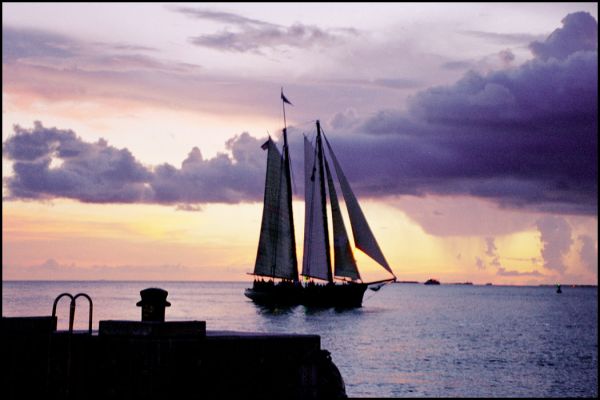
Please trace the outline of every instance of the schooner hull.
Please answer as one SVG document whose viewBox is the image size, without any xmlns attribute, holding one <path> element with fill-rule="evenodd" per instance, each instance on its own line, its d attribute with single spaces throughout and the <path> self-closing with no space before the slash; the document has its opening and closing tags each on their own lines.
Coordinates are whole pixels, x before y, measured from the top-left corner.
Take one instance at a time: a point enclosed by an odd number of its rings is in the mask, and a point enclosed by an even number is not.
<svg viewBox="0 0 600 400">
<path fill-rule="evenodd" d="M 309 307 L 317 307 L 353 308 L 362 307 L 362 299 L 369 284 L 361 283 L 331 284 L 325 285 L 309 284 L 305 286 L 301 286 L 289 284 L 268 285 L 263 283 L 262 285 L 255 285 L 251 288 L 246 289 L 244 294 L 256 304 L 268 306 L 284 306 L 303 305 Z"/>
<path fill-rule="evenodd" d="M 270 282 L 266 283 L 265 282 L 257 284 L 255 283 L 252 288 L 247 288 L 244 293 L 246 297 L 250 298 L 256 304 L 268 306 L 290 306 L 302 304 L 302 294 L 303 290 L 302 286 L 294 284 L 286 283 L 273 284 Z"/>
<path fill-rule="evenodd" d="M 362 303 L 363 297 L 368 285 L 364 283 L 347 283 L 343 284 L 310 285 L 304 286 L 302 304 L 309 307 L 325 307 L 348 308 L 353 308 L 362 307 Z"/>
</svg>

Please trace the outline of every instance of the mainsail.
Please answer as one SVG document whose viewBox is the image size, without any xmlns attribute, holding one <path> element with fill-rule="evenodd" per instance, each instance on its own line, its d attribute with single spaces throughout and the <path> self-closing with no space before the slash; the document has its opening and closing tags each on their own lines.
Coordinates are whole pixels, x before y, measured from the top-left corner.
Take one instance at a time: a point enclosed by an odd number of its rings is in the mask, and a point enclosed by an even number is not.
<svg viewBox="0 0 600 400">
<path fill-rule="evenodd" d="M 394 275 L 381 250 L 369 226 L 357 200 L 340 166 L 326 137 L 325 138 L 328 149 L 335 168 L 336 174 L 338 178 L 345 201 L 350 220 L 354 238 L 355 246 L 360 249 L 381 265 L 388 271 Z"/>
<path fill-rule="evenodd" d="M 264 204 L 259 242 L 254 274 L 259 275 L 287 279 L 297 279 L 297 274 L 295 270 L 295 251 L 291 233 L 290 213 L 287 175 L 285 171 L 284 159 L 273 141 L 269 138 L 268 143 L 267 169 L 264 196 Z"/>
<path fill-rule="evenodd" d="M 324 210 L 322 199 L 324 195 L 321 184 L 321 170 L 317 165 L 318 160 L 315 154 L 315 149 L 305 136 L 304 138 L 305 170 L 305 218 L 304 241 L 304 250 L 302 275 L 319 279 L 328 280 L 330 268 L 328 260 L 328 252 L 323 214 L 327 210 Z"/>
</svg>

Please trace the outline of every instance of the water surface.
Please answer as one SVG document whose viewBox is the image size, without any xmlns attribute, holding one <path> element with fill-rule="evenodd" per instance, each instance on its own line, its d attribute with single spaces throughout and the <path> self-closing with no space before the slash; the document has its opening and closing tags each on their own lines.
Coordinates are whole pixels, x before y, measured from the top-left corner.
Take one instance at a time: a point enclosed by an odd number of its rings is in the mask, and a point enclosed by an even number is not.
<svg viewBox="0 0 600 400">
<path fill-rule="evenodd" d="M 362 308 L 343 311 L 331 309 L 308 309 L 303 306 L 273 310 L 257 307 L 242 295 L 247 283 L 231 282 L 3 282 L 3 316 L 23 316 L 50 315 L 55 297 L 64 292 L 89 294 L 94 301 L 93 330 L 98 329 L 98 320 L 119 319 L 140 320 L 142 310 L 134 305 L 140 298 L 139 291 L 149 287 L 161 287 L 169 292 L 168 299 L 173 305 L 166 310 L 166 320 L 206 320 L 208 330 L 228 330 L 319 334 L 323 348 L 329 350 L 344 379 L 348 396 L 374 397 L 596 397 L 598 393 L 598 371 L 597 288 L 563 288 L 563 294 L 556 294 L 553 287 L 535 287 L 391 284 L 377 292 L 367 291 Z M 83 297 L 77 303 L 75 329 L 87 329 L 88 305 Z M 68 321 L 68 301 L 64 297 L 58 306 L 59 329 L 66 329 Z"/>
</svg>

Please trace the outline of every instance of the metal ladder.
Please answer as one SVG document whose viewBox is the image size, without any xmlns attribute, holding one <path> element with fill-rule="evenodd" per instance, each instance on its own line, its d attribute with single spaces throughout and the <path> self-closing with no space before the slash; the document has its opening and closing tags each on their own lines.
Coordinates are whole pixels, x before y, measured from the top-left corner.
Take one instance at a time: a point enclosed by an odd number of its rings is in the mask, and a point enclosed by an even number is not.
<svg viewBox="0 0 600 400">
<path fill-rule="evenodd" d="M 88 332 L 91 336 L 92 332 L 92 326 L 93 304 L 90 296 L 84 293 L 79 293 L 74 296 L 69 293 L 65 292 L 56 297 L 53 304 L 52 313 L 52 317 L 56 317 L 56 311 L 57 305 L 60 299 L 65 296 L 71 299 L 70 303 L 69 324 L 69 333 L 73 333 L 73 327 L 76 305 L 76 301 L 78 297 L 85 297 L 89 302 L 89 323 Z"/>
</svg>

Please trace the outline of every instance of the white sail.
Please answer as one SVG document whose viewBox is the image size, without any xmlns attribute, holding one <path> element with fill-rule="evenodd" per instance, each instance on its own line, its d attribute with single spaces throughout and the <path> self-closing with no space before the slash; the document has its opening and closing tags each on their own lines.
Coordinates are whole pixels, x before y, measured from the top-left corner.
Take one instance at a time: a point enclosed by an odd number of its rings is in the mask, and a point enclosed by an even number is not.
<svg viewBox="0 0 600 400">
<path fill-rule="evenodd" d="M 320 180 L 321 179 L 319 169 L 316 162 L 315 149 L 305 136 L 304 138 L 305 168 L 305 216 L 304 239 L 304 249 L 302 275 L 327 280 L 329 269 L 327 253 L 329 249 L 327 249 L 325 237 L 325 229 L 323 217 L 324 212 L 322 198 L 324 194 L 321 189 Z"/>
<path fill-rule="evenodd" d="M 284 160 L 273 141 L 269 139 L 268 144 L 267 169 L 265 187 L 263 212 L 258 250 L 254 272 L 254 274 L 294 280 L 293 249 L 291 238 L 291 231 L 288 200 L 287 180 L 284 168 Z"/>
<path fill-rule="evenodd" d="M 394 275 L 381 250 L 369 226 L 357 200 L 334 154 L 330 144 L 326 138 L 325 138 L 336 172 L 339 181 L 348 211 L 354 238 L 355 246 L 360 249 L 381 265 L 387 270 Z"/>
<path fill-rule="evenodd" d="M 354 280 L 360 279 L 360 275 L 357 268 L 356 262 L 353 255 L 341 212 L 334 183 L 327 160 L 325 162 L 326 172 L 327 176 L 332 214 L 334 259 L 334 275 L 339 276 L 348 277 Z"/>
</svg>

